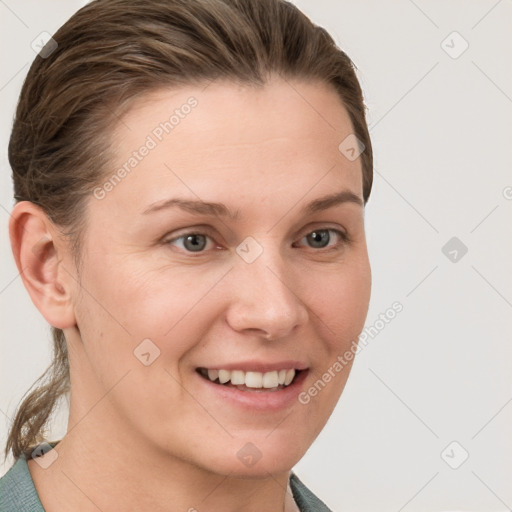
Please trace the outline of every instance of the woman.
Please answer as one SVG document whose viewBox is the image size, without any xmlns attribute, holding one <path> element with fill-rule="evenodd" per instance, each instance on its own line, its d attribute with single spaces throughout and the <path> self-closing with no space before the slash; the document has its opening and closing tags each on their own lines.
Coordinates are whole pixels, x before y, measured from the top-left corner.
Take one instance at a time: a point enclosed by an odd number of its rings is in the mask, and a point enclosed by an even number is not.
<svg viewBox="0 0 512 512">
<path fill-rule="evenodd" d="M 0 510 L 81 510 L 318 511 L 328 509 L 291 471 L 323 428 L 344 388 L 353 358 L 340 362 L 363 328 L 369 302 L 371 279 L 364 229 L 364 210 L 372 185 L 372 155 L 361 90 L 352 63 L 323 29 L 313 25 L 295 6 L 281 0 L 96 0 L 79 11 L 61 27 L 35 60 L 23 85 L 9 147 L 16 201 L 9 225 L 14 257 L 32 301 L 52 327 L 55 354 L 44 380 L 21 404 L 10 431 L 5 452 L 14 456 L 15 464 L 0 481 Z M 61 441 L 45 442 L 45 427 L 56 401 L 70 391 L 68 431 Z"/>
</svg>

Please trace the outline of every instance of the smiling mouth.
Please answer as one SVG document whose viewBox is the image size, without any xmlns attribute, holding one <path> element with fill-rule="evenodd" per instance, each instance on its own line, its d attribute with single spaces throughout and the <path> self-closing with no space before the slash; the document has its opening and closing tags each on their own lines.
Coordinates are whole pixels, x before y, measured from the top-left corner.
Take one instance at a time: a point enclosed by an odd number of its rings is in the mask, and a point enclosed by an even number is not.
<svg viewBox="0 0 512 512">
<path fill-rule="evenodd" d="M 302 370 L 288 369 L 266 372 L 257 372 L 237 370 L 212 369 L 198 368 L 197 372 L 204 378 L 215 384 L 230 387 L 236 388 L 242 391 L 261 392 L 272 392 L 279 391 L 288 387 L 294 382 Z"/>
</svg>

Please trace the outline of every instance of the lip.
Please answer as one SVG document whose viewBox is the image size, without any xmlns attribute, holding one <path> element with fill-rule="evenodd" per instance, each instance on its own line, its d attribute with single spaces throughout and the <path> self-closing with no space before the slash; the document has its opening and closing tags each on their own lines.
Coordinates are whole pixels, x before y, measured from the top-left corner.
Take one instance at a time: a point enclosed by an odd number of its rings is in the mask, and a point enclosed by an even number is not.
<svg viewBox="0 0 512 512">
<path fill-rule="evenodd" d="M 207 403 L 220 402 L 224 405 L 232 406 L 246 411 L 277 412 L 287 408 L 297 403 L 299 394 L 302 390 L 304 381 L 309 373 L 308 369 L 303 369 L 296 376 L 294 380 L 289 386 L 277 391 L 243 391 L 236 388 L 215 383 L 195 372 L 197 378 L 201 387 L 204 391 L 204 395 Z M 274 365 L 273 367 L 265 364 L 264 368 L 272 368 L 264 371 L 272 371 L 278 368 Z M 280 366 L 279 369 L 292 368 L 298 369 L 296 366 Z M 257 366 L 252 365 L 245 371 L 263 371 L 261 370 L 251 370 Z M 234 369 L 243 369 L 242 367 L 230 365 Z M 230 369 L 221 365 L 221 369 Z M 209 369 L 217 369 L 217 367 L 212 367 Z"/>
<path fill-rule="evenodd" d="M 265 373 L 272 371 L 277 371 L 285 369 L 305 370 L 309 369 L 307 365 L 298 361 L 286 360 L 287 361 L 276 362 L 246 361 L 247 362 L 230 363 L 206 366 L 201 366 L 199 367 L 212 370 L 214 369 L 218 370 L 222 369 L 231 371 L 236 370 L 241 370 L 245 372 L 251 372 L 249 371 Z"/>
</svg>

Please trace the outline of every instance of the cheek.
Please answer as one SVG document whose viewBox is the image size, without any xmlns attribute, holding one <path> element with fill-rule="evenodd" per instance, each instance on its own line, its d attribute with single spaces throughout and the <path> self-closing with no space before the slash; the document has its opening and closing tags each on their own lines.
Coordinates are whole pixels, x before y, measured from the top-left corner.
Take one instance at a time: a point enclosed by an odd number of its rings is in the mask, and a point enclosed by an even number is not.
<svg viewBox="0 0 512 512">
<path fill-rule="evenodd" d="M 215 271 L 185 271 L 175 268 L 165 268 L 148 271 L 132 277 L 132 281 L 128 288 L 124 287 L 117 300 L 123 301 L 123 315 L 126 322 L 138 336 L 160 339 L 172 344 L 176 349 L 180 347 L 187 348 L 187 338 L 185 334 L 189 332 L 188 338 L 194 339 L 193 332 L 200 331 L 203 325 L 210 325 L 216 310 L 211 299 L 212 291 L 221 278 L 223 274 Z M 128 275 L 123 275 L 120 279 L 128 279 Z"/>
<path fill-rule="evenodd" d="M 371 288 L 371 273 L 367 258 L 360 258 L 353 264 L 340 265 L 337 269 L 327 273 L 317 274 L 312 273 L 305 286 L 309 290 L 308 295 L 311 308 L 317 316 L 326 333 L 326 338 L 331 341 L 330 346 L 331 350 L 341 350 L 348 344 L 357 339 L 364 326 L 369 304 Z M 315 321 L 314 314 L 311 321 Z"/>
<path fill-rule="evenodd" d="M 317 327 L 316 331 L 321 339 L 313 350 L 319 355 L 315 365 L 316 371 L 299 397 L 299 407 L 304 407 L 308 412 L 304 420 L 308 426 L 307 430 L 311 433 L 311 442 L 319 434 L 335 407 L 345 386 L 352 367 L 357 346 L 358 338 L 364 326 L 369 304 L 371 285 L 371 274 L 367 259 L 361 258 L 356 265 L 347 265 L 328 275 L 318 276 L 309 282 L 310 291 L 310 305 L 313 313 L 310 317 Z"/>
<path fill-rule="evenodd" d="M 97 338 L 104 337 L 112 346 L 121 345 L 122 350 L 131 354 L 143 340 L 150 339 L 160 351 L 161 359 L 170 366 L 204 337 L 206 331 L 212 323 L 215 316 L 219 314 L 217 303 L 210 298 L 215 294 L 214 288 L 225 272 L 219 270 L 183 269 L 157 264 L 150 258 L 133 258 L 132 261 L 120 260 L 106 265 L 91 267 L 96 269 L 83 284 L 90 293 L 85 295 L 88 312 L 84 324 L 92 324 Z"/>
</svg>

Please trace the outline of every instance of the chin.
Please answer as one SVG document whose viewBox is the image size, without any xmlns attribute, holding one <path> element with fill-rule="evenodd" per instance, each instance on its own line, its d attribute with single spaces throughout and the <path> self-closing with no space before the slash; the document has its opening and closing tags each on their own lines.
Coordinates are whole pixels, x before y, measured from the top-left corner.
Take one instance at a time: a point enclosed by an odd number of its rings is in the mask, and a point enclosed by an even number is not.
<svg viewBox="0 0 512 512">
<path fill-rule="evenodd" d="M 210 462 L 210 469 L 217 473 L 239 478 L 269 478 L 269 473 L 273 475 L 290 471 L 303 456 L 307 448 L 302 449 L 299 442 L 290 443 L 290 435 L 287 443 L 283 440 L 283 436 L 276 436 L 275 440 L 264 439 L 269 433 L 261 434 L 252 437 L 253 441 L 247 440 L 250 438 L 244 436 L 244 440 L 237 439 L 232 443 L 232 447 L 220 450 Z"/>
</svg>

